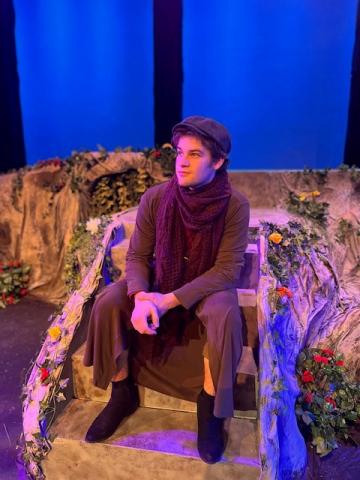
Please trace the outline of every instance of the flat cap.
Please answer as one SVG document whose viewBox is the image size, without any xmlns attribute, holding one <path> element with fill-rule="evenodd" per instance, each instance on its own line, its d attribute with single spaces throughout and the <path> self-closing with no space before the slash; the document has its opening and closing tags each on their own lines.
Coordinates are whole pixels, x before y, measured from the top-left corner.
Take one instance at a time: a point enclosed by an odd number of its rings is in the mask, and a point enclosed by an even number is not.
<svg viewBox="0 0 360 480">
<path fill-rule="evenodd" d="M 210 118 L 201 116 L 189 116 L 173 127 L 172 132 L 173 136 L 177 132 L 181 132 L 181 130 L 189 130 L 204 137 L 214 141 L 226 155 L 231 151 L 231 138 L 227 129 L 220 123 Z"/>
</svg>

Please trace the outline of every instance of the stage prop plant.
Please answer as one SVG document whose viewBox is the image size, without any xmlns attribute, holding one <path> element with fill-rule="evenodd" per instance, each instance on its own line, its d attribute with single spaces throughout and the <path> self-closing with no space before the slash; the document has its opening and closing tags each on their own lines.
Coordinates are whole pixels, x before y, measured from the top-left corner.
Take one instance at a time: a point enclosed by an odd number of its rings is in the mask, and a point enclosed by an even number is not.
<svg viewBox="0 0 360 480">
<path fill-rule="evenodd" d="M 0 307 L 4 308 L 8 305 L 15 304 L 19 302 L 21 298 L 27 295 L 28 291 L 27 287 L 28 287 L 29 278 L 31 267 L 20 261 L 13 261 L 6 263 L 0 264 Z"/>
<path fill-rule="evenodd" d="M 301 395 L 297 398 L 296 413 L 305 436 L 308 430 L 312 439 L 312 443 L 316 448 L 316 452 L 321 456 L 325 456 L 338 446 L 338 439 L 348 440 L 349 436 L 348 429 L 349 425 L 360 421 L 360 385 L 350 379 L 345 369 L 345 363 L 343 355 L 336 353 L 333 349 L 311 348 L 306 348 L 299 354 L 297 364 L 297 376 L 301 391 Z"/>
<path fill-rule="evenodd" d="M 105 230 L 112 221 L 111 215 L 103 215 L 98 218 L 91 218 L 85 223 L 80 222 L 75 229 L 65 256 L 65 268 L 64 266 L 65 282 L 69 293 L 78 289 L 82 280 L 91 266 L 101 246 Z M 118 278 L 121 273 L 113 265 L 110 256 L 106 255 L 104 260 L 109 273 L 112 278 Z"/>
<path fill-rule="evenodd" d="M 90 181 L 85 174 L 94 167 L 105 165 L 109 155 L 106 149 L 99 145 L 96 154 L 87 150 L 81 151 L 73 151 L 71 155 L 64 159 L 57 158 L 39 161 L 33 166 L 28 166 L 15 170 L 16 174 L 13 179 L 11 196 L 13 207 L 19 211 L 19 199 L 22 194 L 24 175 L 34 170 L 39 170 L 49 166 L 55 167 L 56 171 L 52 181 L 43 187 L 51 192 L 50 207 L 56 195 L 69 183 L 72 193 L 79 192 L 89 196 L 89 204 L 92 210 L 91 216 L 98 216 L 103 214 L 114 213 L 122 208 L 126 208 L 126 197 L 131 197 L 131 188 L 124 192 L 124 180 L 130 180 L 130 184 L 134 181 L 132 177 L 138 177 L 135 182 L 144 183 L 148 187 L 152 183 L 151 172 L 151 166 L 157 162 L 161 167 L 162 172 L 165 177 L 173 175 L 175 166 L 175 152 L 170 144 L 165 144 L 158 148 L 135 149 L 131 147 L 114 149 L 114 153 L 124 153 L 131 152 L 143 154 L 150 174 L 146 175 L 142 169 L 135 173 L 139 169 L 132 169 L 132 174 L 126 174 L 129 178 L 113 175 L 109 175 L 108 183 L 105 182 L 106 186 L 114 189 L 113 201 L 102 196 L 103 192 L 95 192 L 95 197 L 89 195 Z M 13 173 L 12 169 L 7 173 Z M 98 196 L 100 203 L 96 200 Z"/>
<path fill-rule="evenodd" d="M 114 236 L 121 229 L 122 221 L 121 214 L 89 220 L 80 229 L 87 240 L 89 250 L 87 260 L 89 265 L 85 266 L 79 287 L 71 293 L 63 308 L 61 313 L 53 315 L 51 325 L 47 333 L 35 363 L 31 366 L 27 381 L 23 388 L 23 436 L 21 440 L 21 450 L 20 455 L 29 478 L 40 480 L 45 478 L 41 465 L 42 461 L 51 449 L 52 441 L 49 431 L 55 412 L 57 403 L 66 400 L 65 391 L 69 379 L 61 379 L 62 370 L 73 337 L 82 317 L 82 313 L 86 303 L 92 296 L 106 270 L 106 260 L 107 252 Z M 90 256 L 90 248 L 94 249 Z"/>
<path fill-rule="evenodd" d="M 309 192 L 301 192 L 297 194 L 290 190 L 287 202 L 287 208 L 289 212 L 294 213 L 309 219 L 313 221 L 322 227 L 326 227 L 327 223 L 328 210 L 329 204 L 326 202 L 320 202 L 315 199 L 320 196 L 320 192 L 317 190 Z"/>
<path fill-rule="evenodd" d="M 320 456 L 325 456 L 338 446 L 338 441 L 349 439 L 348 426 L 360 421 L 360 385 L 354 381 L 346 370 L 344 356 L 329 348 L 306 348 L 297 354 L 297 361 L 294 365 L 294 375 L 298 379 L 299 391 L 296 401 L 296 414 L 300 428 L 306 438 L 310 436 L 312 444 Z M 268 296 L 270 320 L 269 327 L 279 360 L 273 359 L 272 374 L 270 380 L 272 384 L 272 399 L 280 401 L 272 411 L 279 416 L 280 408 L 287 409 L 289 405 L 282 405 L 286 394 L 282 397 L 287 388 L 282 381 L 282 372 L 278 361 L 283 361 L 291 345 L 285 345 L 284 338 L 289 335 L 288 323 L 294 312 L 293 301 L 298 292 L 298 279 L 310 264 L 316 278 L 316 273 L 313 269 L 312 255 L 316 254 L 326 266 L 331 268 L 325 256 L 326 248 L 325 240 L 319 236 L 317 232 L 294 221 L 289 221 L 287 225 L 278 225 L 268 222 L 260 222 L 268 241 L 266 273 L 270 272 L 275 280 L 275 287 L 268 290 Z M 349 232 L 353 233 L 354 227 L 345 221 L 341 223 L 336 241 L 344 241 Z M 310 192 L 298 201 L 309 196 L 313 198 L 319 195 Z M 291 368 L 287 363 L 287 369 Z M 294 338 L 294 333 L 290 334 Z"/>
</svg>

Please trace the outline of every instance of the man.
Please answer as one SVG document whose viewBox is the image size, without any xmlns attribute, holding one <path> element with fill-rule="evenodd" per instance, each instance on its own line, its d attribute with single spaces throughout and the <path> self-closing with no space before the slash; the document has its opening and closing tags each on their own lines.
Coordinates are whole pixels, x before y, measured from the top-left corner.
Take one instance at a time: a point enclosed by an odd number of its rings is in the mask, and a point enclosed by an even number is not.
<svg viewBox="0 0 360 480">
<path fill-rule="evenodd" d="M 233 386 L 242 350 L 242 325 L 236 290 L 247 244 L 249 217 L 249 202 L 242 194 L 231 189 L 226 170 L 231 144 L 229 133 L 224 126 L 212 119 L 199 116 L 190 116 L 174 127 L 172 142 L 177 151 L 175 175 L 168 181 L 152 187 L 142 196 L 137 215 L 135 230 L 131 238 L 126 260 L 126 278 L 105 287 L 98 295 L 91 313 L 84 364 L 94 366 L 94 384 L 105 390 L 112 379 L 111 399 L 87 432 L 86 440 L 90 442 L 99 441 L 112 435 L 122 420 L 135 411 L 139 404 L 137 389 L 128 373 L 129 329 L 134 329 L 141 335 L 156 336 L 162 323 L 171 322 L 171 312 L 193 311 L 206 328 L 207 340 L 204 350 L 204 384 L 197 400 L 198 434 L 198 449 L 200 457 L 207 463 L 214 463 L 220 460 L 225 448 L 224 419 L 233 415 Z M 151 264 L 155 252 L 155 268 L 153 281 Z"/>
</svg>

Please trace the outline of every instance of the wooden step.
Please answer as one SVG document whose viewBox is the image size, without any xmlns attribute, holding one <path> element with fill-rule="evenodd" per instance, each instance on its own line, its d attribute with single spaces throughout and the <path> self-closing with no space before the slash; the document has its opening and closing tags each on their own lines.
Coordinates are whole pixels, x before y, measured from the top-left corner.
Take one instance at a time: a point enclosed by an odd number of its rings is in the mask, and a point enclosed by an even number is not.
<svg viewBox="0 0 360 480">
<path fill-rule="evenodd" d="M 85 400 L 93 400 L 99 402 L 106 402 L 110 399 L 111 386 L 106 390 L 101 389 L 93 385 L 93 368 L 83 366 L 83 359 L 85 348 L 85 343 L 72 356 L 73 385 L 75 398 Z M 139 385 L 140 403 L 143 407 L 190 412 L 196 412 L 196 403 L 178 398 L 158 392 L 146 387 Z M 239 374 L 238 377 L 239 391 L 243 388 L 244 374 L 251 375 L 255 378 L 253 389 L 256 389 L 253 394 L 256 402 L 257 389 L 257 369 L 252 352 L 252 348 L 244 346 L 243 352 L 238 369 Z M 244 418 L 257 419 L 257 410 L 251 408 L 247 410 L 234 410 L 234 418 Z"/>
<path fill-rule="evenodd" d="M 237 480 L 241 478 L 248 480 L 257 480 L 260 476 L 260 464 L 258 456 L 258 442 L 256 421 L 233 419 L 227 420 L 226 427 L 229 437 L 227 447 L 221 462 L 211 465 L 206 464 L 199 458 L 196 445 L 197 429 L 196 415 L 192 413 L 165 411 L 147 408 L 140 408 L 123 422 L 112 437 L 102 442 L 90 444 L 83 441 L 86 431 L 103 407 L 101 403 L 75 400 L 70 403 L 51 428 L 51 434 L 56 436 L 50 452 L 42 464 L 46 478 L 50 480 L 57 480 L 77 478 L 90 479 L 106 479 L 125 480 L 143 478 L 147 480 L 175 480 L 189 477 L 193 480 Z"/>
</svg>

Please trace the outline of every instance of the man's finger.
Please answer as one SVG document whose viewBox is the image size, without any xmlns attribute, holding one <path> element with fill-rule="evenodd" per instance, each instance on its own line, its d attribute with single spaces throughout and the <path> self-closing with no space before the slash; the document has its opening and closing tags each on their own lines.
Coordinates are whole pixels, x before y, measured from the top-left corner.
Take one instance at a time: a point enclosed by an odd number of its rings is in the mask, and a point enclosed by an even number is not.
<svg viewBox="0 0 360 480">
<path fill-rule="evenodd" d="M 151 311 L 151 318 L 152 324 L 155 329 L 159 327 L 159 318 L 158 313 L 156 308 L 151 308 L 150 313 Z"/>
</svg>

